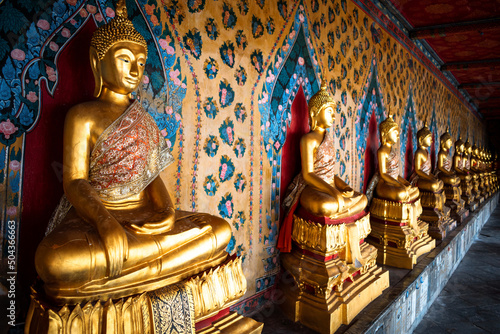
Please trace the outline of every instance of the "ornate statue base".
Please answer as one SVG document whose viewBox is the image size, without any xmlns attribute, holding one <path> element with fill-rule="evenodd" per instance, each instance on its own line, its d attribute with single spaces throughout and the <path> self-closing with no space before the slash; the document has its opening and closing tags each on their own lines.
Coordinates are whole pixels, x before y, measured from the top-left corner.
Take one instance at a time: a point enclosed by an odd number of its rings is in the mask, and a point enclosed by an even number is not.
<svg viewBox="0 0 500 334">
<path fill-rule="evenodd" d="M 486 199 L 492 196 L 492 192 L 490 180 L 489 173 L 483 172 L 485 173 L 481 173 L 481 178 L 482 182 L 481 183 L 484 189 Z"/>
<path fill-rule="evenodd" d="M 205 326 L 195 332 L 200 333 L 258 333 L 262 331 L 263 324 L 227 311 L 246 292 L 246 280 L 241 267 L 241 259 L 233 256 L 220 265 L 177 284 L 170 285 L 153 291 L 114 300 L 96 300 L 74 305 L 55 305 L 44 295 L 42 286 L 32 287 L 31 302 L 26 321 L 25 334 L 46 334 L 115 333 L 151 334 L 158 333 L 194 333 L 195 326 L 204 321 Z M 208 320 L 216 315 L 222 310 L 227 310 L 225 316 L 212 323 Z"/>
<path fill-rule="evenodd" d="M 462 194 L 461 197 L 464 201 L 465 207 L 470 211 L 468 212 L 473 212 L 477 209 L 478 205 L 478 203 L 475 199 L 475 193 L 474 195 L 473 190 L 472 177 L 469 175 L 460 175 L 461 180 L 460 185 Z"/>
<path fill-rule="evenodd" d="M 437 193 L 420 190 L 421 198 L 421 203 L 423 210 L 420 219 L 429 224 L 428 234 L 433 238 L 441 240 L 446 237 L 447 232 L 451 231 L 456 228 L 457 222 L 450 217 L 450 208 L 444 205 L 446 201 L 446 197 L 443 190 L 436 192 Z"/>
<path fill-rule="evenodd" d="M 343 324 L 349 324 L 356 315 L 368 304 L 382 293 L 389 285 L 389 273 L 376 266 L 377 250 L 363 241 L 370 232 L 369 213 L 363 212 L 355 216 L 344 219 L 333 220 L 326 217 L 318 217 L 311 214 L 302 208 L 295 211 L 292 231 L 293 247 L 291 253 L 282 253 L 281 257 L 286 276 L 294 278 L 289 280 L 281 279 L 280 285 L 285 296 L 286 302 L 282 304 L 283 311 L 289 318 L 321 333 L 333 333 Z M 356 259 L 352 259 L 353 247 L 358 247 L 361 255 L 363 264 Z"/>
<path fill-rule="evenodd" d="M 469 211 L 465 207 L 465 201 L 461 197 L 462 193 L 459 183 L 458 185 L 454 185 L 444 184 L 444 191 L 446 195 L 446 201 L 445 205 L 451 208 L 451 217 L 457 221 L 460 225 L 469 215 Z"/>
<path fill-rule="evenodd" d="M 480 190 L 480 186 L 481 182 L 479 180 L 479 176 L 477 173 L 473 173 L 475 174 L 472 174 L 472 193 L 475 194 L 475 197 L 474 197 L 477 203 L 477 206 L 479 206 L 482 204 L 483 204 L 485 198 L 484 197 L 482 194 L 483 193 L 482 188 Z"/>
<path fill-rule="evenodd" d="M 412 269 L 417 262 L 418 257 L 432 250 L 435 246 L 435 240 L 428 235 L 429 225 L 418 218 L 422 211 L 420 199 L 414 202 L 403 203 L 381 199 L 373 198 L 370 206 L 371 222 L 372 231 L 366 240 L 378 249 L 377 263 L 408 269 Z"/>
</svg>

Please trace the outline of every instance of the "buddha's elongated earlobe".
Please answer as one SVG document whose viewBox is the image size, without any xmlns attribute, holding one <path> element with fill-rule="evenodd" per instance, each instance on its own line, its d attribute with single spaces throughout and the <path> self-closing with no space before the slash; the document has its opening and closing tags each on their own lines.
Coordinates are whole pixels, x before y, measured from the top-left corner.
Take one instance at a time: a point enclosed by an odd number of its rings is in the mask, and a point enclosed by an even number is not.
<svg viewBox="0 0 500 334">
<path fill-rule="evenodd" d="M 100 96 L 102 89 L 102 76 L 100 62 L 97 51 L 93 48 L 91 46 L 90 51 L 90 59 L 91 67 L 94 77 L 95 86 L 94 93 L 94 97 L 98 98 Z"/>
</svg>

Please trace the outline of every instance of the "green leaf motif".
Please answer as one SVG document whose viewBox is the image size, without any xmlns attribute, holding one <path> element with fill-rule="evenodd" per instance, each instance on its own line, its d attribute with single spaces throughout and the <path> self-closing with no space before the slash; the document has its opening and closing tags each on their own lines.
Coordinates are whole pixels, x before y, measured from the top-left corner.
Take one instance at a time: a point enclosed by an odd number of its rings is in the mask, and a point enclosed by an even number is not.
<svg viewBox="0 0 500 334">
<path fill-rule="evenodd" d="M 18 10 L 12 7 L 12 3 L 7 3 L 0 7 L 0 30 L 6 33 L 9 32 L 19 33 L 26 24 L 29 24 L 29 22 L 23 14 Z"/>
<path fill-rule="evenodd" d="M 10 48 L 8 42 L 0 38 L 0 61 L 6 56 Z"/>
</svg>

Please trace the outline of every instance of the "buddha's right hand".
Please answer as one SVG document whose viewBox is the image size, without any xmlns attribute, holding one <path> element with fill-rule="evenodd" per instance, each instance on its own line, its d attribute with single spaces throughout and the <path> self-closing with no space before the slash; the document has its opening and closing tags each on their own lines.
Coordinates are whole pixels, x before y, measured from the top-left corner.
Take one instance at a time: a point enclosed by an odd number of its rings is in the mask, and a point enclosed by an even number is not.
<svg viewBox="0 0 500 334">
<path fill-rule="evenodd" d="M 129 226 L 135 233 L 142 234 L 148 234 L 152 235 L 165 233 L 172 229 L 175 219 L 175 211 L 171 206 L 163 211 L 156 213 L 145 222 L 141 225 L 135 224 L 130 224 Z"/>
<path fill-rule="evenodd" d="M 124 262 L 128 257 L 128 242 L 126 234 L 123 228 L 114 217 L 109 217 L 99 222 L 98 227 L 98 231 L 104 246 L 108 264 L 108 273 L 109 277 L 114 277 L 121 274 Z"/>
</svg>

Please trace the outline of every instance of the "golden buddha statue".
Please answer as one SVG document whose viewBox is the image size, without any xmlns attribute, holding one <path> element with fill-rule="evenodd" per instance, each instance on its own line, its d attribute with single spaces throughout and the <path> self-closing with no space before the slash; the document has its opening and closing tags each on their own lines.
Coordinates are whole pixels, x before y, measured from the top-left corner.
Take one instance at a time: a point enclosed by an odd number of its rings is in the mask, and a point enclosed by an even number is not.
<svg viewBox="0 0 500 334">
<path fill-rule="evenodd" d="M 388 286 L 388 273 L 376 267 L 377 250 L 363 241 L 370 232 L 369 215 L 365 210 L 367 202 L 366 196 L 355 191 L 337 176 L 334 170 L 335 156 L 333 139 L 329 131 L 333 124 L 336 103 L 328 91 L 324 81 L 319 91 L 310 98 L 308 105 L 310 132 L 302 136 L 300 143 L 301 164 L 302 169 L 289 186 L 283 204 L 286 214 L 280 230 L 278 247 L 281 251 L 281 259 L 285 270 L 293 276 L 296 285 L 282 284 L 281 288 L 284 292 L 287 299 L 282 305 L 284 313 L 292 319 L 321 332 L 333 332 L 342 324 L 348 324 L 360 310 L 372 300 L 371 293 L 375 296 Z M 350 286 L 356 286 L 359 292 L 355 300 L 349 301 L 343 290 Z M 337 308 L 341 311 L 331 312 L 332 308 Z"/>
<path fill-rule="evenodd" d="M 423 221 L 429 223 L 429 228 L 428 232 L 431 237 L 438 239 L 444 239 L 447 232 L 453 230 L 456 226 L 456 221 L 450 218 L 450 208 L 444 205 L 446 201 L 446 196 L 443 190 L 443 182 L 434 176 L 431 172 L 431 164 L 427 149 L 432 143 L 432 134 L 425 122 L 423 128 L 417 132 L 418 147 L 415 153 L 414 160 L 414 166 L 415 170 L 410 180 L 410 184 L 416 184 L 420 191 L 423 211 L 420 217 Z"/>
<path fill-rule="evenodd" d="M 476 174 L 475 183 L 475 189 L 485 201 L 488 196 L 487 191 L 485 187 L 484 176 L 482 168 L 482 164 L 480 158 L 480 149 L 477 145 L 473 145 L 471 155 L 471 170 Z"/>
<path fill-rule="evenodd" d="M 477 202 L 474 201 L 474 195 L 472 192 L 473 186 L 472 181 L 472 177 L 469 170 L 467 168 L 467 161 L 466 146 L 460 137 L 455 143 L 455 152 L 453 158 L 453 162 L 452 169 L 456 172 L 460 179 L 460 185 L 462 193 L 461 197 L 464 201 L 466 206 L 470 211 L 474 211 L 477 207 Z"/>
<path fill-rule="evenodd" d="M 440 138 L 440 149 L 438 153 L 437 166 L 435 173 L 439 179 L 444 182 L 444 189 L 446 196 L 446 205 L 451 208 L 451 215 L 459 224 L 468 216 L 469 212 L 464 206 L 465 202 L 461 197 L 462 191 L 460 187 L 460 179 L 459 177 L 452 168 L 452 162 L 449 156 L 452 145 L 452 139 L 447 129 Z"/>
<path fill-rule="evenodd" d="M 451 170 L 452 164 L 451 160 L 449 157 L 450 152 L 449 151 L 452 146 L 452 139 L 447 129 L 444 134 L 440 138 L 440 149 L 438 153 L 437 162 L 437 169 L 436 171 L 439 178 L 447 185 L 454 186 L 459 185 L 460 179 L 455 172 Z"/>
<path fill-rule="evenodd" d="M 464 147 L 464 157 L 465 155 L 464 166 L 465 170 L 469 171 L 472 178 L 472 193 L 476 201 L 477 205 L 483 203 L 484 199 L 479 188 L 479 176 L 475 169 L 473 168 L 472 164 L 474 159 L 473 152 L 473 147 L 467 138 Z"/>
<path fill-rule="evenodd" d="M 35 265 L 48 300 L 56 305 L 78 305 L 91 302 L 112 301 L 158 289 L 177 283 L 209 269 L 223 266 L 216 275 L 221 275 L 229 266 L 234 269 L 226 283 L 226 290 L 209 296 L 211 300 L 224 299 L 217 307 L 235 301 L 246 291 L 246 282 L 241 270 L 241 261 L 229 259 L 225 250 L 231 237 L 231 228 L 224 219 L 206 214 L 179 211 L 175 210 L 167 190 L 159 174 L 174 160 L 154 120 L 143 108 L 139 100 L 131 100 L 131 94 L 141 81 L 147 57 L 147 44 L 128 18 L 124 0 L 118 2 L 115 18 L 95 31 L 91 39 L 90 59 L 95 81 L 95 100 L 79 104 L 71 108 L 66 117 L 64 129 L 64 158 L 63 184 L 65 195 L 60 208 L 67 207 L 55 214 L 48 233 L 37 248 L 35 259 Z M 206 305 L 196 304 L 197 297 L 208 293 L 208 289 L 195 294 L 196 286 L 191 277 L 191 290 L 195 302 L 194 307 L 197 316 L 215 312 L 213 308 L 200 311 Z M 128 324 L 140 332 L 147 331 L 137 324 Z M 229 293 L 235 282 L 239 285 L 237 290 Z M 155 298 L 151 297 L 149 310 Z M 172 313 L 166 318 L 179 316 Z M 86 333 L 83 325 L 78 328 Z"/>
<path fill-rule="evenodd" d="M 370 210 L 372 231 L 367 240 L 378 249 L 378 255 L 377 262 L 388 265 L 404 268 L 412 269 L 417 262 L 417 258 L 435 247 L 435 241 L 428 234 L 429 225 L 419 218 L 422 213 L 422 208 L 419 189 L 399 175 L 399 162 L 396 152 L 396 145 L 399 139 L 399 127 L 390 114 L 379 126 L 379 132 L 381 144 L 377 152 L 378 160 L 378 172 L 371 181 L 368 187 L 367 193 L 374 194 L 370 204 Z M 440 189 L 440 183 L 432 181 L 424 174 L 426 186 L 430 189 Z M 421 152 L 419 164 L 424 165 L 425 152 Z M 426 167 L 420 166 L 419 172 L 424 173 Z"/>
<path fill-rule="evenodd" d="M 414 162 L 415 174 L 410 180 L 412 184 L 416 184 L 420 190 L 436 193 L 443 189 L 443 182 L 435 177 L 432 173 L 431 162 L 429 157 L 427 148 L 432 144 L 432 134 L 427 126 L 426 122 L 423 128 L 417 132 L 417 137 L 418 147 L 415 153 Z"/>
<path fill-rule="evenodd" d="M 406 180 L 399 175 L 399 160 L 393 146 L 399 142 L 399 128 L 392 118 L 392 114 L 379 125 L 379 133 L 381 145 L 377 151 L 378 163 L 378 171 L 380 178 L 376 187 L 376 195 L 378 198 L 400 202 L 413 202 L 419 199 L 419 192 L 418 188 L 413 186 Z"/>
</svg>

